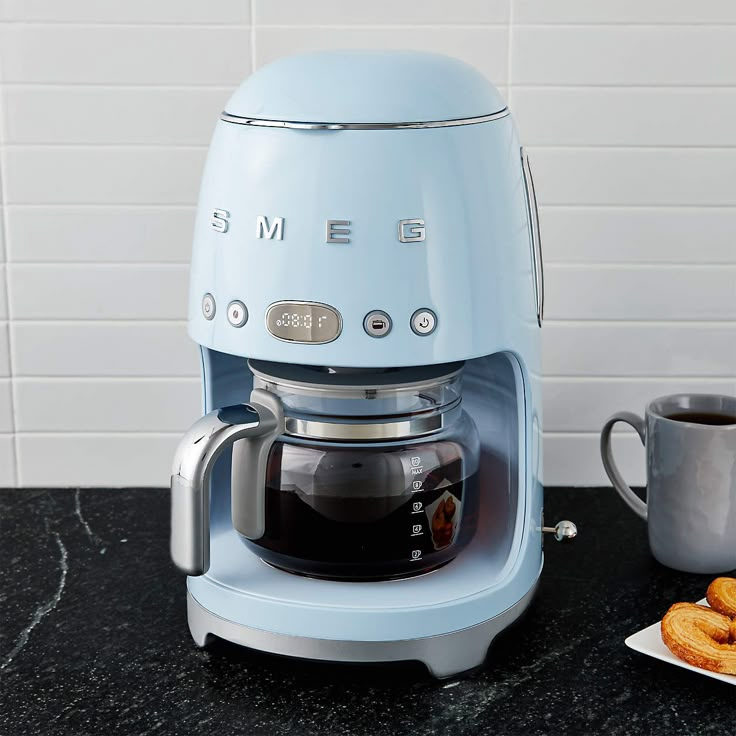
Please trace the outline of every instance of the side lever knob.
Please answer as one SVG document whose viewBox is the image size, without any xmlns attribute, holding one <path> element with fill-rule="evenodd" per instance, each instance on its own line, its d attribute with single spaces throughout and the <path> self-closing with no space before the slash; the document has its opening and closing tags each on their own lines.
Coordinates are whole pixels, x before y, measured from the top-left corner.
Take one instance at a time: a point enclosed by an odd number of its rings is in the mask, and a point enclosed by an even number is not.
<svg viewBox="0 0 736 736">
<path fill-rule="evenodd" d="M 577 536 L 577 527 L 573 522 L 566 520 L 562 520 L 553 527 L 542 527 L 541 531 L 545 533 L 553 533 L 557 542 L 569 542 Z"/>
</svg>

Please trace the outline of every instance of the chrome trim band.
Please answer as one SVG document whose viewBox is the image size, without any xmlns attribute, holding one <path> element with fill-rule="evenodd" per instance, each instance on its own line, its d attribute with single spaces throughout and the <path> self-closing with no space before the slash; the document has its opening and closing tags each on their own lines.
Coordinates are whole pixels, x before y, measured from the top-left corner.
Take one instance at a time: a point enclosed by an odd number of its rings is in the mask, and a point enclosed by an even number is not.
<svg viewBox="0 0 736 736">
<path fill-rule="evenodd" d="M 322 440 L 347 441 L 382 441 L 425 436 L 441 430 L 455 418 L 459 404 L 459 400 L 450 405 L 449 410 L 427 416 L 417 416 L 401 420 L 368 424 L 360 422 L 350 423 L 325 422 L 291 417 L 285 417 L 285 434 L 297 437 Z"/>
<path fill-rule="evenodd" d="M 422 436 L 439 430 L 443 427 L 442 416 L 436 416 L 417 418 L 411 420 L 373 424 L 345 424 L 318 422 L 290 417 L 285 420 L 285 429 L 287 434 L 300 437 L 325 440 L 348 441 L 377 441 Z"/>
<path fill-rule="evenodd" d="M 507 117 L 510 113 L 507 107 L 487 115 L 468 118 L 434 121 L 383 123 L 340 123 L 318 122 L 303 122 L 279 120 L 270 120 L 233 115 L 224 110 L 221 114 L 220 120 L 229 123 L 248 126 L 305 130 L 388 130 L 438 128 L 462 126 L 490 122 Z"/>
</svg>

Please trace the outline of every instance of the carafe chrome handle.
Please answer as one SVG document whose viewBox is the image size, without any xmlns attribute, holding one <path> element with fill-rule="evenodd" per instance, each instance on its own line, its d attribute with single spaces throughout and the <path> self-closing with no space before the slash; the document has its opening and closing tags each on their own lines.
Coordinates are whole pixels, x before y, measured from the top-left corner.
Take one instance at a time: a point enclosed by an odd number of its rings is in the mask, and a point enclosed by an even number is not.
<svg viewBox="0 0 736 736">
<path fill-rule="evenodd" d="M 276 397 L 263 390 L 254 390 L 251 395 L 251 403 L 228 406 L 208 413 L 192 426 L 183 437 L 176 450 L 171 477 L 171 532 L 170 549 L 172 560 L 181 571 L 193 576 L 204 574 L 208 570 L 210 562 L 209 547 L 209 484 L 212 467 L 222 452 L 235 443 L 233 458 L 233 488 L 241 491 L 232 493 L 234 527 L 248 536 L 262 536 L 265 520 L 265 476 L 268 451 L 275 438 L 283 432 L 283 410 Z M 244 470 L 249 476 L 243 477 Z"/>
</svg>

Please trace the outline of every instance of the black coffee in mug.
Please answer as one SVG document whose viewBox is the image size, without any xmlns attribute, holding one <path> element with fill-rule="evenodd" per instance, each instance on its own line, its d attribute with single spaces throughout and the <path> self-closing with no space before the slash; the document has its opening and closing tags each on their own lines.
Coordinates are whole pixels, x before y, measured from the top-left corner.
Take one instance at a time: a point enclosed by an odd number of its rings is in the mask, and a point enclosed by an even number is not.
<svg viewBox="0 0 736 736">
<path fill-rule="evenodd" d="M 666 418 L 675 421 L 687 422 L 705 425 L 718 426 L 723 426 L 736 424 L 736 416 L 727 414 L 707 412 L 679 412 L 666 415 Z"/>
</svg>

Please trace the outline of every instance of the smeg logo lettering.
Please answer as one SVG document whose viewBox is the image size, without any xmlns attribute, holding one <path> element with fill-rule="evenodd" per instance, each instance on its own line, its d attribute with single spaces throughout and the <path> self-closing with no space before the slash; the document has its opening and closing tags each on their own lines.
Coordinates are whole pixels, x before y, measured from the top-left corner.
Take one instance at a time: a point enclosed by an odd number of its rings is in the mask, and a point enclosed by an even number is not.
<svg viewBox="0 0 736 736">
<path fill-rule="evenodd" d="M 255 234 L 257 239 L 284 240 L 286 229 L 286 222 L 284 217 L 269 217 L 265 215 L 257 215 L 255 225 Z M 425 220 L 418 218 L 399 220 L 397 224 L 397 234 L 399 242 L 404 243 L 420 242 L 425 240 L 426 234 Z M 344 220 L 330 219 L 325 221 L 325 243 L 332 244 L 350 244 L 351 220 Z M 222 233 L 228 232 L 231 215 L 227 210 L 217 208 L 212 211 L 210 219 L 210 227 L 217 232 Z"/>
</svg>

